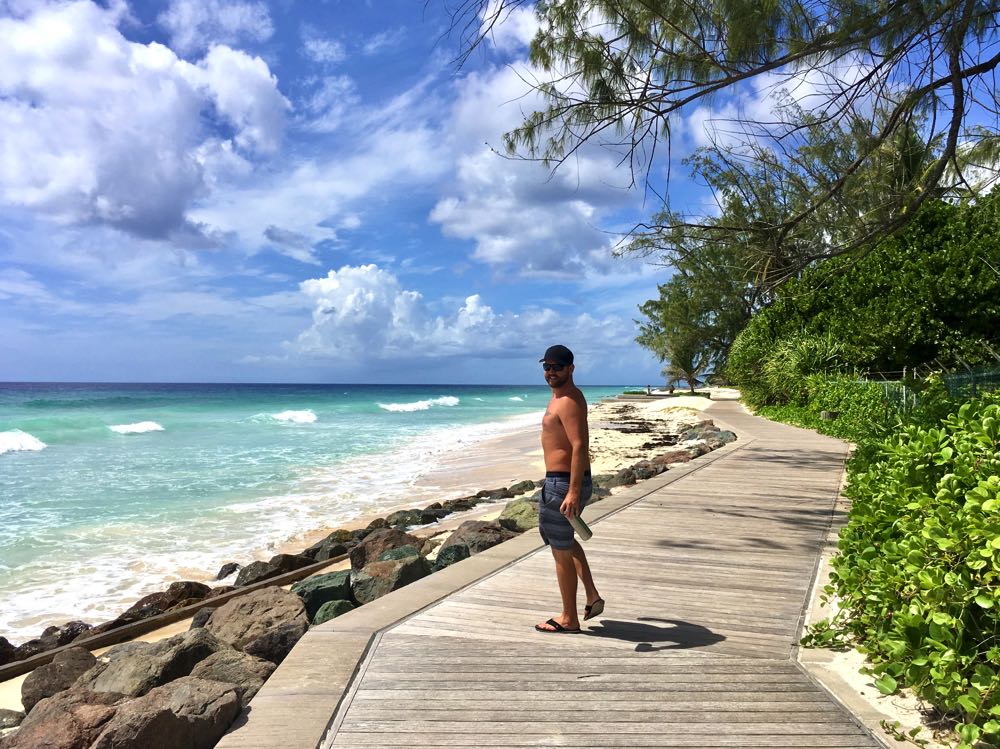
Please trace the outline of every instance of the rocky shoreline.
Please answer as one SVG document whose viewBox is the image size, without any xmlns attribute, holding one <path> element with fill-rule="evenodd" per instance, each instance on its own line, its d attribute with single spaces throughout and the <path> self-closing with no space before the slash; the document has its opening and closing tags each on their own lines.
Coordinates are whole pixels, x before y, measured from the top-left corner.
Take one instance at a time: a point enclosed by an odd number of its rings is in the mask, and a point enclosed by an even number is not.
<svg viewBox="0 0 1000 749">
<path fill-rule="evenodd" d="M 0 666 L 173 610 L 185 608 L 323 561 L 349 560 L 350 568 L 321 573 L 292 584 L 290 591 L 276 585 L 261 587 L 216 606 L 198 608 L 188 631 L 157 642 L 125 642 L 96 657 L 83 647 L 65 647 L 51 662 L 32 671 L 20 686 L 23 711 L 0 710 L 0 749 L 33 749 L 37 746 L 104 749 L 154 749 L 184 746 L 213 747 L 309 627 L 321 624 L 472 555 L 536 527 L 540 481 L 526 479 L 512 485 L 388 514 L 359 529 L 338 529 L 296 554 L 278 554 L 266 561 L 223 565 L 218 580 L 239 572 L 233 585 L 212 586 L 190 581 L 175 582 L 165 590 L 143 597 L 116 619 L 93 627 L 80 621 L 46 629 L 41 636 L 16 647 L 0 637 Z M 595 473 L 593 502 L 609 495 L 613 488 L 635 484 L 737 439 L 700 416 L 680 423 L 655 420 L 629 403 L 611 403 L 601 415 L 603 431 L 631 435 L 628 447 L 616 453 L 615 472 Z M 495 520 L 464 520 L 451 532 L 436 532 L 435 527 L 443 518 L 500 502 L 506 503 Z M 595 439 L 591 447 L 600 466 L 601 441 Z"/>
</svg>

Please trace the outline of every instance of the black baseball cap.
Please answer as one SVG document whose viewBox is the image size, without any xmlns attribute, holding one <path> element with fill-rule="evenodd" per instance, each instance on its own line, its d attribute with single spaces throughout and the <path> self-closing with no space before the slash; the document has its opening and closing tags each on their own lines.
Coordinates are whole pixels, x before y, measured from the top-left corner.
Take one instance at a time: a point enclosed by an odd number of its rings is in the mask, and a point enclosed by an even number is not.
<svg viewBox="0 0 1000 749">
<path fill-rule="evenodd" d="M 543 362 L 547 360 L 565 366 L 574 364 L 574 355 L 570 349 L 562 345 L 553 345 L 546 349 L 544 356 L 538 361 Z"/>
</svg>

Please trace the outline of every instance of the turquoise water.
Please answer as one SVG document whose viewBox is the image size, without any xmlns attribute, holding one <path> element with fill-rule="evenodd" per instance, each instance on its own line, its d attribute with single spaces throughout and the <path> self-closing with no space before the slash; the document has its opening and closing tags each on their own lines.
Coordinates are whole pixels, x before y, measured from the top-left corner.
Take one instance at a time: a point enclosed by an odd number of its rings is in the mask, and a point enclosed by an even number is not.
<svg viewBox="0 0 1000 749">
<path fill-rule="evenodd" d="M 209 580 L 224 561 L 247 561 L 304 532 L 341 523 L 365 513 L 405 502 L 416 478 L 443 458 L 478 441 L 535 425 L 551 393 L 546 386 L 154 385 L 0 384 L 0 611 L 0 634 L 16 642 L 36 635 L 44 625 L 77 618 L 93 622 L 111 618 L 141 596 L 175 579 Z M 621 392 L 621 388 L 583 388 L 590 402 Z"/>
</svg>

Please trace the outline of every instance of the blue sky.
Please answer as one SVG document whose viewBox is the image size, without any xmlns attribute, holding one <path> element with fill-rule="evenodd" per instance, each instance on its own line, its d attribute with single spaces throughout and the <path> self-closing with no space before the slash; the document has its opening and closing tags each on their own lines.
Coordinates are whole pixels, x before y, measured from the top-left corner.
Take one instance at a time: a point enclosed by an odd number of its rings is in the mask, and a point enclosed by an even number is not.
<svg viewBox="0 0 1000 749">
<path fill-rule="evenodd" d="M 645 195 L 631 190 L 614 154 L 593 146 L 552 174 L 536 164 L 503 158 L 491 150 L 533 104 L 525 52 L 534 27 L 530 11 L 518 11 L 462 69 L 454 64 L 460 40 L 448 36 L 444 3 L 418 0 L 273 0 L 172 0 L 168 2 L 0 2 L 0 380 L 542 383 L 536 360 L 549 343 L 562 342 L 578 352 L 578 381 L 593 384 L 657 383 L 660 364 L 634 343 L 636 310 L 666 278 L 665 269 L 611 256 L 620 233 L 656 209 Z M 700 143 L 696 126 L 678 129 L 673 148 L 678 160 Z M 683 174 L 674 173 L 674 188 L 684 193 Z"/>
</svg>

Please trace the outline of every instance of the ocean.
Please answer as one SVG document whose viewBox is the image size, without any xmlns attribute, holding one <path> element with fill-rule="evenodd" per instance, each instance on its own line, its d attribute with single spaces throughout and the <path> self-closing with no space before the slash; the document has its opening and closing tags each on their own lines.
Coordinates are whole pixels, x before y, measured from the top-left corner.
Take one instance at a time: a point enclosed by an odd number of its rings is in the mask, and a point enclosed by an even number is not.
<svg viewBox="0 0 1000 749">
<path fill-rule="evenodd" d="M 112 618 L 139 598 L 179 578 L 210 582 L 223 562 L 268 558 L 277 546 L 310 531 L 339 525 L 366 514 L 406 503 L 416 479 L 437 462 L 480 441 L 536 426 L 551 392 L 546 386 L 47 384 L 0 384 L 0 631 L 15 644 L 38 635 L 45 625 L 79 619 L 95 624 Z M 590 403 L 621 392 L 623 388 L 584 388 Z"/>
</svg>

